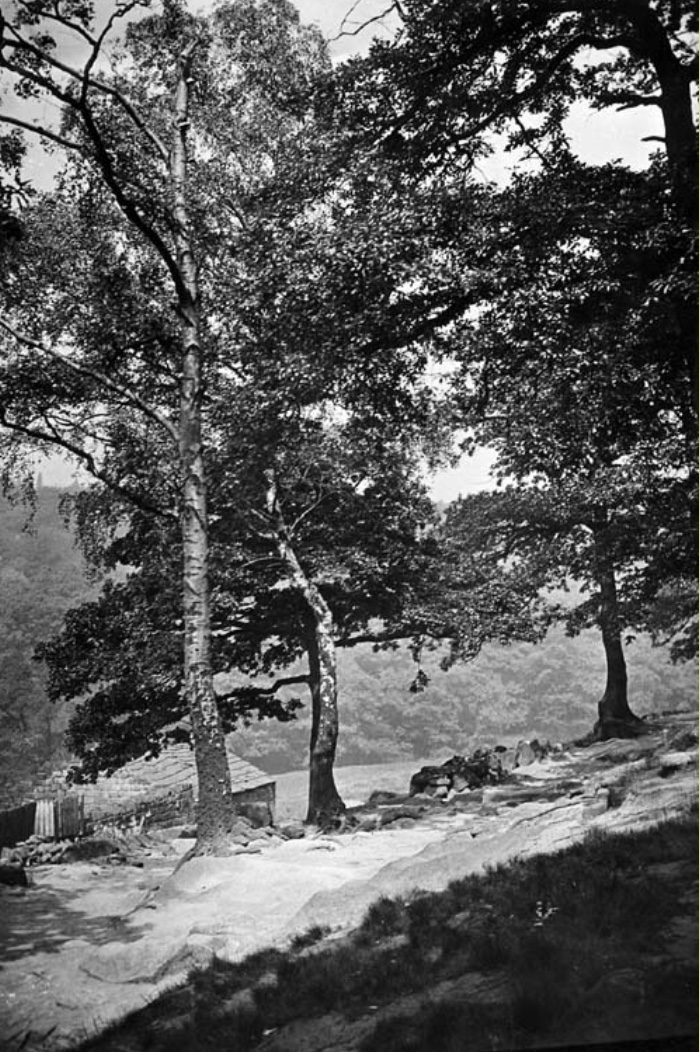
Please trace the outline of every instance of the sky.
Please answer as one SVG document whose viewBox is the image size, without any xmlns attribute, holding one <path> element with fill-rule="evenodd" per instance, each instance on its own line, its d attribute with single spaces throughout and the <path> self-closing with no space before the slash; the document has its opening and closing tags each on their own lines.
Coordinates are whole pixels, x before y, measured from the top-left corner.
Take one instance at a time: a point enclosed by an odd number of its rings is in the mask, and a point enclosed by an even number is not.
<svg viewBox="0 0 700 1052">
<path fill-rule="evenodd" d="M 633 111 L 597 113 L 582 105 L 575 105 L 568 123 L 568 130 L 575 150 L 584 161 L 597 164 L 620 159 L 635 169 L 647 166 L 650 150 L 658 146 L 644 141 L 645 137 L 661 134 L 661 120 L 655 108 L 648 107 Z M 391 34 L 391 18 L 374 22 L 360 33 L 355 32 L 359 26 L 386 11 L 392 0 L 338 0 L 297 0 L 296 5 L 304 22 L 317 24 L 330 43 L 331 54 L 336 62 L 367 49 L 374 34 L 388 38 Z M 489 451 L 483 450 L 470 457 L 464 457 L 460 466 L 436 473 L 431 486 L 434 499 L 448 502 L 459 495 L 492 487 L 488 472 L 493 459 Z M 480 164 L 479 172 L 485 181 L 491 180 L 501 184 L 507 181 L 515 163 L 512 157 L 498 152 Z M 61 458 L 57 456 L 46 459 L 40 466 L 44 483 L 59 486 L 67 485 L 73 480 L 74 469 Z M 36 153 L 31 174 L 38 183 L 46 185 L 50 180 L 51 166 Z M 211 4 L 193 1 L 193 9 L 206 9 Z M 107 10 L 111 0 L 98 0 L 98 7 Z"/>
</svg>

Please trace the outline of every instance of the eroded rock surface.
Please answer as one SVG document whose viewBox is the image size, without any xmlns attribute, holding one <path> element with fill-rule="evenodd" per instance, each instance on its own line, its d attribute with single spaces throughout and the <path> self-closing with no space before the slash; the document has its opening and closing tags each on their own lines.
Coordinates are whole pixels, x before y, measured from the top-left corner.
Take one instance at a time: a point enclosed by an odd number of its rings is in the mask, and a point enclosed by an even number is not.
<svg viewBox="0 0 700 1052">
<path fill-rule="evenodd" d="M 267 945 L 280 944 L 317 923 L 343 932 L 358 922 L 369 904 L 381 896 L 405 894 L 415 889 L 440 890 L 452 880 L 494 863 L 569 846 L 594 829 L 621 831 L 639 829 L 682 814 L 697 803 L 697 716 L 692 712 L 647 722 L 647 733 L 640 738 L 569 747 L 511 771 L 506 781 L 436 797 L 425 793 L 384 792 L 370 796 L 366 805 L 352 810 L 344 830 L 330 836 L 310 830 L 288 841 L 266 830 L 251 844 L 257 850 L 223 859 L 192 859 L 173 872 L 179 856 L 192 841 L 172 839 L 143 848 L 143 869 L 85 862 L 34 867 L 29 888 L 3 888 L 0 923 L 3 951 L 0 1008 L 7 1033 L 21 1035 L 25 1049 L 56 1048 L 141 1005 L 214 956 L 233 961 Z M 618 977 L 617 986 L 633 991 L 634 977 Z M 678 940 L 689 953 L 691 935 L 684 930 Z"/>
</svg>

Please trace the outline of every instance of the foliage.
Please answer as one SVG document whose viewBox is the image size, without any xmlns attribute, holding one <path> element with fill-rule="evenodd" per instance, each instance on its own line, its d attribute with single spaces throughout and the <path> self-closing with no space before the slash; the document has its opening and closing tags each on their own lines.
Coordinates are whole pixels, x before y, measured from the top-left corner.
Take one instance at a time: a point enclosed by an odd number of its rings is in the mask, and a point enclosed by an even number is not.
<svg viewBox="0 0 700 1052">
<path fill-rule="evenodd" d="M 451 522 L 465 543 L 529 565 L 534 590 L 575 578 L 589 595 L 563 614 L 571 634 L 597 621 L 603 562 L 615 574 L 618 596 L 617 621 L 622 631 L 645 629 L 675 640 L 675 656 L 691 653 L 697 629 L 693 599 L 697 517 L 696 420 L 693 405 L 692 336 L 683 322 L 697 294 L 689 275 L 694 249 L 664 203 L 665 174 L 657 167 L 639 175 L 614 166 L 590 169 L 563 153 L 542 173 L 520 177 L 500 195 L 503 228 L 517 234 L 518 248 L 500 267 L 501 291 L 463 330 L 462 373 L 454 389 L 477 439 L 497 452 L 496 470 L 501 480 L 518 480 L 495 494 L 476 496 L 451 510 Z"/>
<path fill-rule="evenodd" d="M 303 652 L 304 609 L 276 562 L 264 500 L 264 473 L 274 469 L 303 566 L 332 606 L 340 644 L 368 634 L 387 644 L 408 635 L 418 659 L 429 636 L 454 639 L 444 663 L 472 657 L 487 640 L 537 637 L 547 622 L 531 619 L 539 588 L 574 575 L 589 588 L 596 577 L 586 534 L 591 513 L 603 517 L 607 556 L 624 569 L 626 624 L 672 635 L 688 621 L 688 524 L 693 513 L 694 345 L 689 337 L 696 253 L 692 237 L 693 143 L 687 128 L 694 15 L 686 4 L 488 3 L 408 0 L 399 38 L 333 74 L 317 33 L 303 28 L 288 3 L 246 0 L 201 19 L 168 2 L 162 15 L 133 22 L 89 114 L 102 136 L 93 136 L 77 91 L 67 93 L 48 41 L 18 47 L 15 30 L 3 27 L 5 69 L 19 68 L 30 94 L 34 60 L 71 111 L 54 141 L 76 152 L 59 188 L 26 214 L 30 239 L 14 248 L 2 293 L 30 334 L 4 361 L 3 421 L 20 437 L 70 448 L 113 494 L 94 489 L 75 502 L 84 546 L 97 564 L 130 566 L 130 577 L 72 616 L 62 637 L 48 647 L 55 698 L 94 690 L 73 724 L 72 741 L 92 774 L 180 732 L 182 682 L 174 659 L 182 636 L 177 579 L 180 484 L 191 475 L 174 448 L 181 383 L 181 321 L 196 306 L 208 383 L 197 406 L 210 491 L 215 671 L 239 670 L 254 677 L 290 668 Z M 571 103 L 582 94 L 596 105 L 645 104 L 658 86 L 667 132 L 667 163 L 638 178 L 616 166 L 592 171 L 569 157 L 561 128 Z M 446 528 L 438 530 L 412 468 L 420 452 L 439 458 L 447 426 L 467 422 L 482 440 L 498 445 L 503 473 L 536 477 L 537 487 L 453 509 Z M 164 144 L 180 133 L 171 103 L 175 87 L 192 82 L 189 222 L 172 213 L 173 185 L 163 178 Z M 474 186 L 469 166 L 499 131 L 544 168 L 500 194 Z M 228 726 L 259 712 L 287 718 L 296 703 L 277 703 L 269 686 L 238 685 L 221 699 Z M 453 406 L 439 406 L 424 375 L 435 357 L 464 362 L 463 386 Z M 183 297 L 180 248 L 187 227 L 186 257 L 198 260 L 197 293 Z M 573 632 L 592 621 L 593 595 L 564 616 Z M 49 5 L 20 6 L 19 26 L 30 34 Z M 470 533 L 472 511 L 485 516 L 493 533 L 480 548 Z M 178 57 L 193 44 L 191 79 L 182 81 Z M 612 53 L 611 62 L 580 62 L 585 47 Z M 92 13 L 77 6 L 66 12 L 83 29 Z M 427 684 L 420 666 L 413 686 Z"/>
<path fill-rule="evenodd" d="M 368 640 L 385 649 L 400 639 L 411 640 L 415 662 L 433 638 L 451 637 L 452 658 L 475 655 L 488 639 L 533 633 L 528 603 L 493 573 L 488 576 L 455 553 L 442 551 L 438 531 L 429 529 L 434 511 L 399 444 L 382 446 L 372 433 L 361 433 L 349 423 L 346 435 L 340 426 L 325 431 L 310 425 L 292 449 L 278 457 L 282 498 L 298 556 L 332 610 L 336 645 L 345 648 Z M 179 548 L 172 525 L 138 512 L 108 520 L 102 494 L 85 490 L 71 498 L 84 546 L 103 569 L 120 564 L 130 568 L 126 580 L 108 584 L 99 598 L 70 612 L 61 632 L 41 652 L 51 671 L 49 690 L 54 700 L 80 700 L 70 726 L 69 742 L 90 777 L 183 734 L 181 678 L 176 658 L 181 638 L 175 582 Z M 218 678 L 219 705 L 226 730 L 268 716 L 287 721 L 298 707 L 297 695 L 277 696 L 278 686 L 308 683 L 308 672 L 296 664 L 306 652 L 308 615 L 266 532 L 264 515 L 257 511 L 262 483 L 249 466 L 243 472 L 232 459 L 211 496 L 213 666 Z M 419 663 L 412 676 L 418 686 L 426 679 Z M 386 651 L 386 668 L 393 668 L 390 649 Z"/>
<path fill-rule="evenodd" d="M 329 86 L 329 110 L 348 131 L 350 147 L 365 146 L 369 137 L 413 171 L 467 167 L 492 147 L 486 134 L 502 133 L 509 147 L 530 156 L 562 142 L 564 120 L 575 101 L 584 98 L 597 108 L 655 106 L 661 110 L 677 202 L 687 216 L 695 212 L 697 144 L 693 125 L 690 86 L 697 78 L 697 12 L 689 0 L 679 3 L 653 0 L 628 5 L 624 0 L 592 4 L 585 0 L 527 0 L 521 3 L 442 0 L 410 0 L 392 5 L 403 20 L 399 33 L 390 41 L 376 40 L 368 56 L 352 60 Z"/>
</svg>

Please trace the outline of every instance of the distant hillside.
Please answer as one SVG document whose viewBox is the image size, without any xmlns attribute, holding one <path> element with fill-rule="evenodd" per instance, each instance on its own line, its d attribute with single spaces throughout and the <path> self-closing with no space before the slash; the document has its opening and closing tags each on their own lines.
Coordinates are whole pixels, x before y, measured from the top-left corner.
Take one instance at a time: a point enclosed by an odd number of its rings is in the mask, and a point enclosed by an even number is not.
<svg viewBox="0 0 700 1052">
<path fill-rule="evenodd" d="M 409 689 L 417 668 L 408 654 L 400 651 L 374 653 L 369 646 L 340 654 L 339 666 L 340 728 L 339 763 L 352 764 L 439 757 L 468 752 L 479 746 L 534 736 L 561 742 L 592 730 L 605 680 L 604 656 L 599 636 L 592 630 L 573 640 L 554 629 L 544 643 L 488 647 L 474 662 L 443 671 L 439 667 L 440 652 L 428 655 L 423 666 L 431 680 L 424 692 L 413 694 Z M 672 666 L 664 649 L 652 647 L 648 638 L 640 637 L 627 647 L 631 706 L 638 715 L 696 706 L 697 700 L 697 664 Z M 238 752 L 269 771 L 280 772 L 305 766 L 310 723 L 307 708 L 298 721 L 290 725 L 260 724 L 238 732 Z M 306 705 L 308 700 L 303 687 L 296 691 Z"/>
<path fill-rule="evenodd" d="M 540 646 L 489 647 L 475 662 L 443 672 L 439 667 L 439 653 L 427 654 L 423 668 L 431 678 L 427 689 L 415 695 L 409 689 L 418 669 L 404 650 L 374 653 L 369 646 L 340 654 L 340 764 L 360 764 L 466 753 L 480 744 L 534 736 L 560 740 L 576 736 L 592 728 L 604 683 L 603 651 L 596 632 L 572 640 L 556 631 Z M 0 499 L 0 806 L 20 798 L 37 777 L 68 761 L 62 741 L 71 707 L 56 707 L 45 699 L 45 669 L 31 657 L 37 643 L 50 637 L 60 626 L 66 610 L 90 597 L 96 588 L 86 580 L 84 562 L 58 511 L 59 490 L 41 487 L 36 515 L 27 530 L 29 510 Z M 697 698 L 697 666 L 671 666 L 664 651 L 653 647 L 642 637 L 628 647 L 631 704 L 638 714 L 694 706 Z M 240 754 L 272 773 L 303 768 L 307 758 L 309 725 L 308 706 L 292 724 L 263 723 L 237 732 L 236 747 Z M 306 706 L 308 698 L 303 686 L 297 692 Z"/>
<path fill-rule="evenodd" d="M 91 594 L 91 587 L 86 580 L 83 560 L 58 511 L 60 490 L 42 487 L 39 491 L 36 512 L 32 519 L 28 508 L 0 498 L 0 803 L 10 803 L 21 798 L 35 778 L 66 758 L 62 738 L 69 713 L 49 703 L 45 696 L 45 667 L 33 660 L 33 652 L 37 643 L 50 637 L 60 626 L 65 611 Z"/>
</svg>

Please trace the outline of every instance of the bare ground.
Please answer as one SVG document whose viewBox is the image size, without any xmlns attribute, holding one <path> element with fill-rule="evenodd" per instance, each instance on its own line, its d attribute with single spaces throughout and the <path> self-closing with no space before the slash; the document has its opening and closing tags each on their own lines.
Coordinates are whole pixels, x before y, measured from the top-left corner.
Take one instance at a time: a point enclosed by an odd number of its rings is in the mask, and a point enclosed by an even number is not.
<svg viewBox="0 0 700 1052">
<path fill-rule="evenodd" d="M 462 796 L 376 830 L 329 836 L 311 833 L 302 839 L 268 842 L 259 851 L 224 859 L 195 859 L 173 872 L 188 842 L 154 838 L 140 868 L 89 863 L 36 867 L 30 889 L 0 891 L 0 981 L 1 1047 L 45 1050 L 67 1047 L 129 1011 L 138 1008 L 183 979 L 193 964 L 209 962 L 213 955 L 230 962 L 268 945 L 283 945 L 313 924 L 325 924 L 341 933 L 358 923 L 367 907 L 380 896 L 402 894 L 416 888 L 440 890 L 451 880 L 481 870 L 487 864 L 554 850 L 580 840 L 593 828 L 615 831 L 639 829 L 686 812 L 697 803 L 697 743 L 696 716 L 683 714 L 650 723 L 649 733 L 637 741 L 622 741 L 570 749 L 559 756 L 524 769 L 515 785 Z M 364 781 L 365 797 L 375 788 L 406 790 L 406 772 L 377 772 L 373 781 Z M 687 928 L 687 903 L 672 939 L 686 957 L 698 955 L 694 933 Z M 351 800 L 367 775 L 348 774 L 345 785 L 340 771 L 341 788 Z M 380 808 L 364 810 L 365 818 L 381 820 Z"/>
</svg>

